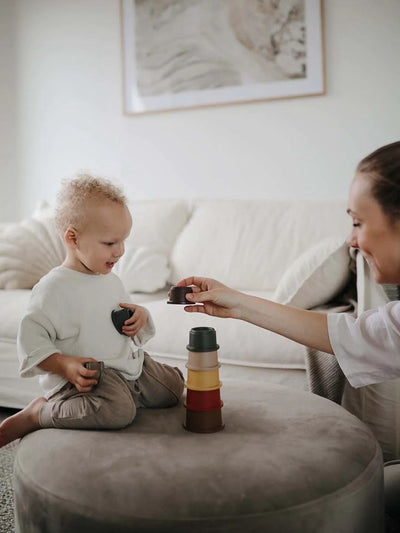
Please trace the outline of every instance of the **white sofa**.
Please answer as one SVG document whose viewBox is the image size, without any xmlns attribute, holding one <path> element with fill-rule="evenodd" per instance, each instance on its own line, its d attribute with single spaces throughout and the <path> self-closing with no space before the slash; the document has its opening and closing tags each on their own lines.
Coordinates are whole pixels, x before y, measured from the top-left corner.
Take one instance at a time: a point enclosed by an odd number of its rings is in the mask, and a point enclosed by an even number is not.
<svg viewBox="0 0 400 533">
<path fill-rule="evenodd" d="M 205 325 L 216 328 L 221 366 L 221 379 L 233 377 L 254 381 L 267 381 L 301 389 L 307 388 L 305 365 L 306 349 L 301 345 L 247 323 L 186 313 L 181 306 L 167 305 L 167 291 L 170 285 L 189 275 L 201 275 L 214 278 L 243 291 L 298 306 L 309 308 L 329 302 L 350 279 L 349 255 L 344 242 L 350 226 L 345 203 L 337 201 L 283 202 L 263 200 L 194 200 L 173 199 L 132 202 L 130 206 L 133 217 L 133 230 L 127 241 L 126 252 L 115 269 L 132 295 L 132 301 L 146 306 L 153 316 L 157 334 L 146 346 L 147 351 L 159 361 L 178 366 L 185 372 L 189 329 Z M 30 218 L 18 223 L 0 225 L 0 351 L 0 406 L 20 408 L 40 393 L 36 380 L 19 378 L 16 342 L 18 325 L 28 301 L 31 288 L 43 274 L 63 260 L 63 245 L 55 231 L 50 207 L 42 206 Z M 388 444 L 389 456 L 396 456 L 398 451 L 394 440 Z M 371 413 L 365 416 L 365 401 L 362 414 L 374 429 Z M 353 412 L 361 413 L 353 394 Z M 393 405 L 397 387 L 388 400 Z"/>
</svg>

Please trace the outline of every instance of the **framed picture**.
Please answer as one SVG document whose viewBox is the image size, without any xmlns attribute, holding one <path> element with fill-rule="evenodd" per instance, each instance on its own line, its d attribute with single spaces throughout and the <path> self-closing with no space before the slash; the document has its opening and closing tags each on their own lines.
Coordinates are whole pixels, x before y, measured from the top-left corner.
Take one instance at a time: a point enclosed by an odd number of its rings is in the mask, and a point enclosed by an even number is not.
<svg viewBox="0 0 400 533">
<path fill-rule="evenodd" d="M 125 109 L 128 113 L 139 113 L 184 108 L 323 94 L 324 88 L 322 0 L 121 0 L 123 45 Z"/>
</svg>

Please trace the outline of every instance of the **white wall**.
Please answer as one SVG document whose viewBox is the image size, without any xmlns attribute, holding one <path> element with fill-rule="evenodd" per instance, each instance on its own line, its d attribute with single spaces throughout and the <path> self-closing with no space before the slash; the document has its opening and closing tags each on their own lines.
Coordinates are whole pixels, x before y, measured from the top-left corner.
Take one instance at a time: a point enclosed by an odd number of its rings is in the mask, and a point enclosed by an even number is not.
<svg viewBox="0 0 400 533">
<path fill-rule="evenodd" d="M 0 167 L 4 195 L 1 202 L 6 206 L 18 179 L 21 193 L 19 217 L 28 215 L 41 197 L 52 201 L 61 179 L 81 169 L 88 169 L 113 178 L 122 183 L 130 196 L 138 198 L 186 196 L 268 198 L 346 198 L 348 185 L 354 168 L 359 159 L 378 146 L 398 139 L 400 121 L 398 52 L 400 48 L 400 1 L 393 0 L 325 0 L 325 26 L 327 94 L 323 96 L 176 111 L 136 116 L 124 116 L 122 106 L 122 69 L 119 0 L 15 0 L 15 41 L 18 84 L 16 122 L 18 129 L 18 151 L 10 151 L 7 164 Z M 12 104 L 15 93 L 5 94 Z M 6 132 L 1 123 L 0 140 Z M 4 5 L 12 2 L 0 0 Z"/>
<path fill-rule="evenodd" d="M 15 34 L 15 4 L 11 1 L 0 0 L 0 187 L 0 221 L 12 220 L 18 218 L 18 184 L 17 179 L 18 173 L 17 160 L 18 162 L 17 151 L 16 124 L 17 101 L 16 88 L 17 84 L 16 77 Z"/>
</svg>

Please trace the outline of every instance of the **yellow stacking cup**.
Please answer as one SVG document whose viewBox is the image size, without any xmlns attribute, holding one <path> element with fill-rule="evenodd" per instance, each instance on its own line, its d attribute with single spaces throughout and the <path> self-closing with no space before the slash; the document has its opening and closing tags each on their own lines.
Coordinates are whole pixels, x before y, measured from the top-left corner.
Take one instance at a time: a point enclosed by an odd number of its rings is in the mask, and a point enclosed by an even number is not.
<svg viewBox="0 0 400 533">
<path fill-rule="evenodd" d="M 197 391 L 212 390 L 216 389 L 221 388 L 222 384 L 219 379 L 219 367 L 217 366 L 211 369 L 203 371 L 195 370 L 188 368 L 188 378 L 185 384 L 188 389 L 197 390 Z"/>
</svg>

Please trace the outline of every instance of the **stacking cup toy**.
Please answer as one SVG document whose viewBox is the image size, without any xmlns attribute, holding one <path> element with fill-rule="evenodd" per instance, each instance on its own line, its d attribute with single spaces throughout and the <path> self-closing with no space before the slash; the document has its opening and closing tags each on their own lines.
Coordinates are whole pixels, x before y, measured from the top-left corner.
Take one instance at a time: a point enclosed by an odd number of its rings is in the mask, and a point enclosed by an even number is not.
<svg viewBox="0 0 400 533">
<path fill-rule="evenodd" d="M 114 326 L 121 335 L 122 333 L 122 328 L 126 320 L 127 320 L 132 317 L 133 313 L 135 312 L 130 309 L 126 308 L 122 308 L 118 310 L 113 310 L 111 313 L 112 323 L 113 321 Z"/>
<path fill-rule="evenodd" d="M 217 351 L 209 352 L 194 352 L 188 351 L 188 362 L 186 365 L 187 368 L 193 370 L 208 370 L 217 366 L 219 366 L 218 361 L 218 356 Z"/>
<path fill-rule="evenodd" d="M 196 352 L 200 353 L 207 352 L 215 352 L 220 348 L 216 341 L 216 332 L 214 328 L 210 327 L 195 327 L 190 330 L 189 335 L 189 343 L 186 348 L 190 352 Z"/>
<path fill-rule="evenodd" d="M 219 370 L 218 365 L 214 368 L 202 371 L 200 370 L 192 370 L 188 367 L 188 378 L 186 382 L 186 387 L 193 390 L 200 391 L 207 391 L 220 388 L 221 387 L 221 383 L 219 379 Z"/>
<path fill-rule="evenodd" d="M 193 292 L 192 287 L 186 286 L 171 286 L 169 293 L 169 299 L 167 302 L 168 304 L 189 305 L 193 305 L 187 299 L 186 301 L 185 295 Z"/>
<path fill-rule="evenodd" d="M 200 433 L 207 433 L 219 431 L 224 427 L 221 410 L 223 404 L 221 400 L 220 391 L 222 384 L 219 378 L 218 350 L 219 346 L 216 341 L 216 333 L 213 327 L 198 327 L 190 329 L 188 349 L 187 380 L 185 384 L 187 388 L 186 406 L 186 417 L 184 426 L 187 430 Z"/>
<path fill-rule="evenodd" d="M 221 410 L 220 408 L 215 410 L 209 411 L 197 411 L 186 409 L 186 421 L 184 425 L 185 429 L 193 432 L 202 433 L 210 433 L 220 431 L 223 427 Z"/>
<path fill-rule="evenodd" d="M 198 391 L 190 389 L 187 389 L 187 393 L 185 406 L 190 410 L 197 411 L 206 411 L 218 409 L 222 407 L 223 405 L 220 394 L 220 389 L 215 389 L 207 391 Z"/>
</svg>

